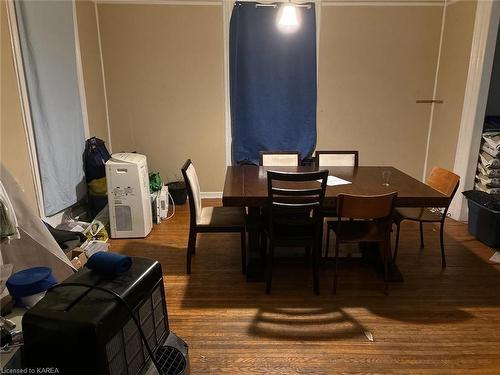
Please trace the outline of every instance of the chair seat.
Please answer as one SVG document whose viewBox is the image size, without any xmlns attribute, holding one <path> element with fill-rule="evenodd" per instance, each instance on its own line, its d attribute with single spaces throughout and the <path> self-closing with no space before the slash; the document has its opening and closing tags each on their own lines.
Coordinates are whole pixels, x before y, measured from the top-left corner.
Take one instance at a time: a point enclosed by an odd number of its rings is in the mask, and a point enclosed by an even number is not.
<svg viewBox="0 0 500 375">
<path fill-rule="evenodd" d="M 351 242 L 355 243 L 360 242 L 382 242 L 386 240 L 386 228 L 385 223 L 370 221 L 344 221 L 342 224 L 342 230 L 340 242 Z M 328 221 L 328 228 L 333 230 L 336 234 L 338 231 L 338 221 Z"/>
<path fill-rule="evenodd" d="M 200 220 L 197 224 L 197 226 L 227 228 L 240 228 L 245 226 L 245 215 L 246 213 L 244 207 L 203 207 L 201 211 Z"/>
<path fill-rule="evenodd" d="M 408 208 L 396 208 L 394 216 L 396 221 L 409 220 L 427 222 L 438 222 L 442 220 L 442 214 L 438 212 L 434 212 L 427 208 Z"/>
</svg>

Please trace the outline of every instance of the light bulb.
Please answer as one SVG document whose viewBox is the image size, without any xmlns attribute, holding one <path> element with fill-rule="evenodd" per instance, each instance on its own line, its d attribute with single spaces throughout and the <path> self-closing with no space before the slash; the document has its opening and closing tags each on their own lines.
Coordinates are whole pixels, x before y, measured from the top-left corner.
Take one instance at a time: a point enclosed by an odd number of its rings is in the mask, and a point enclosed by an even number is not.
<svg viewBox="0 0 500 375">
<path fill-rule="evenodd" d="M 286 3 L 288 4 L 283 5 L 279 13 L 278 18 L 278 22 L 277 26 L 281 31 L 290 33 L 298 30 L 300 24 L 297 9 L 295 5 L 290 3 Z"/>
</svg>

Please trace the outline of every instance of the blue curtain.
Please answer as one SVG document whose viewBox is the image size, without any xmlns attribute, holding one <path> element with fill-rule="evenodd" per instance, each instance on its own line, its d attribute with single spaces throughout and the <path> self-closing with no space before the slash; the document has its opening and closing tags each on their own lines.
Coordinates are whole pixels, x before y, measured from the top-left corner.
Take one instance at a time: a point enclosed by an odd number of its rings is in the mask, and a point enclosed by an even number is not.
<svg viewBox="0 0 500 375">
<path fill-rule="evenodd" d="M 257 6 L 257 2 L 236 2 L 232 13 L 230 27 L 230 89 L 232 132 L 232 151 L 233 163 L 258 163 L 260 150 L 298 150 L 304 158 L 312 154 L 316 143 L 316 106 L 317 92 L 316 69 L 316 29 L 314 4 L 297 8 L 301 18 L 300 28 L 293 33 L 282 33 L 277 26 L 279 7 Z"/>
</svg>

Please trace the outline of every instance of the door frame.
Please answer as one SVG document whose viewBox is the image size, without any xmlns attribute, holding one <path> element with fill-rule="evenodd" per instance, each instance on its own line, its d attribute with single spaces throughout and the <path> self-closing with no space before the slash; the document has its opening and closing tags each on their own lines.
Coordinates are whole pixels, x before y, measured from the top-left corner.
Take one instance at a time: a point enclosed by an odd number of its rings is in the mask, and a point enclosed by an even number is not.
<svg viewBox="0 0 500 375">
<path fill-rule="evenodd" d="M 459 192 L 473 189 L 482 132 L 491 76 L 500 17 L 500 1 L 488 0 L 477 2 L 471 51 L 463 105 L 454 165 L 454 172 L 461 176 Z M 450 207 L 451 217 L 457 220 L 466 221 L 468 217 L 467 203 L 465 198 L 460 193 L 454 200 Z"/>
</svg>

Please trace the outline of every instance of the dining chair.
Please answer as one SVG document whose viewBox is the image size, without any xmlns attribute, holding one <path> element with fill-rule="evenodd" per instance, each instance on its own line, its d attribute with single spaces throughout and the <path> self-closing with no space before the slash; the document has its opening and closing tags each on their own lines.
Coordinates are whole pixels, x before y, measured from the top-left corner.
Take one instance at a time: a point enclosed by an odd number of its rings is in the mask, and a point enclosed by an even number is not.
<svg viewBox="0 0 500 375">
<path fill-rule="evenodd" d="M 192 255 L 195 255 L 196 241 L 198 233 L 216 233 L 239 232 L 241 237 L 241 262 L 242 272 L 246 274 L 246 235 L 245 218 L 246 212 L 244 207 L 202 207 L 199 181 L 193 164 L 189 158 L 181 168 L 188 195 L 190 214 L 190 225 L 187 252 L 187 259 L 186 270 L 187 274 L 191 274 L 191 261 Z"/>
<path fill-rule="evenodd" d="M 394 221 L 397 227 L 396 242 L 393 258 L 393 262 L 396 262 L 399 246 L 400 226 L 402 221 L 406 220 L 418 222 L 420 231 L 420 248 L 424 249 L 423 223 L 440 223 L 440 241 L 442 268 L 446 268 L 446 263 L 444 243 L 444 224 L 450 204 L 459 186 L 460 180 L 459 176 L 445 169 L 438 167 L 434 167 L 426 181 L 426 184 L 448 197 L 448 203 L 443 209 L 425 208 L 398 208 L 395 210 Z"/>
<path fill-rule="evenodd" d="M 301 162 L 301 157 L 299 152 L 295 151 L 259 151 L 259 165 L 268 167 L 271 166 L 299 166 Z M 267 248 L 267 237 L 264 232 L 264 228 L 262 226 L 259 234 L 260 240 L 261 252 L 264 256 Z M 268 213 L 265 207 L 261 211 L 261 217 L 268 217 Z M 305 258 L 309 259 L 309 252 Z"/>
<path fill-rule="evenodd" d="M 297 151 L 260 151 L 259 166 L 299 166 L 301 161 L 301 154 Z"/>
<path fill-rule="evenodd" d="M 350 151 L 315 151 L 315 159 L 317 167 L 319 168 L 331 166 L 351 166 L 353 167 L 358 166 L 359 160 L 359 152 L 354 150 Z"/>
<path fill-rule="evenodd" d="M 357 167 L 359 162 L 359 152 L 356 150 L 345 151 L 343 150 L 332 150 L 328 151 L 315 151 L 315 163 L 318 169 L 320 168 L 340 166 Z M 336 207 L 324 207 L 322 214 L 325 219 L 337 217 Z M 329 250 L 327 245 L 325 251 L 324 260 L 328 259 Z"/>
<path fill-rule="evenodd" d="M 388 295 L 388 263 L 391 256 L 391 247 L 390 238 L 392 219 L 397 192 L 387 193 L 389 194 L 377 195 L 355 195 L 339 194 L 337 198 L 337 220 L 328 222 L 327 243 L 327 248 L 329 243 L 330 229 L 336 234 L 335 245 L 333 291 L 336 295 L 337 287 L 338 261 L 340 244 L 353 243 L 379 243 L 382 255 L 384 266 L 384 280 L 385 284 L 384 293 Z"/>
<path fill-rule="evenodd" d="M 274 255 L 275 247 L 303 247 L 307 249 L 312 249 L 313 259 L 313 286 L 315 294 L 319 294 L 319 262 L 321 250 L 321 232 L 322 218 L 319 212 L 323 204 L 328 174 L 327 170 L 310 172 L 292 173 L 267 171 L 268 197 L 267 208 L 268 214 L 268 221 L 265 232 L 269 240 L 266 257 L 266 294 L 270 293 L 271 289 Z"/>
</svg>

